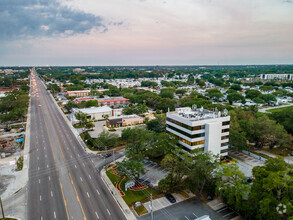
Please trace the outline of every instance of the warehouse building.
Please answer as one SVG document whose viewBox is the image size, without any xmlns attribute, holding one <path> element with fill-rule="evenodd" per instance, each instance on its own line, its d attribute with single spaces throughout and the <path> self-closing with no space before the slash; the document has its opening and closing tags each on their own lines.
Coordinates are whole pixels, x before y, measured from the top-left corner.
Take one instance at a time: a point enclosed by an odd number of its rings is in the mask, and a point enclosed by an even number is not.
<svg viewBox="0 0 293 220">
<path fill-rule="evenodd" d="M 114 128 L 121 127 L 130 126 L 140 124 L 144 122 L 144 119 L 141 117 L 135 114 L 131 115 L 126 115 L 116 116 L 110 117 L 106 119 L 106 126 L 109 127 L 116 127 Z"/>
</svg>

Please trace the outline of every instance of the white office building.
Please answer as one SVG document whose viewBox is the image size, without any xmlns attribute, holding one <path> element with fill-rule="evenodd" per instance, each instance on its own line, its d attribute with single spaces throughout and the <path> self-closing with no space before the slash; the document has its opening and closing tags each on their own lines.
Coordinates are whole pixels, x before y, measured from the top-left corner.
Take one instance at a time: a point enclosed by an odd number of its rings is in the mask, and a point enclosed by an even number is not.
<svg viewBox="0 0 293 220">
<path fill-rule="evenodd" d="M 228 149 L 229 134 L 230 122 L 230 116 L 227 115 L 227 110 L 221 112 L 216 110 L 213 112 L 206 110 L 202 108 L 199 109 L 186 107 L 187 108 L 178 108 L 173 112 L 168 112 L 167 115 L 166 130 L 179 138 L 178 145 L 184 150 L 192 153 L 196 151 L 201 151 L 201 150 L 205 152 L 210 151 L 216 155 L 226 156 Z"/>
</svg>

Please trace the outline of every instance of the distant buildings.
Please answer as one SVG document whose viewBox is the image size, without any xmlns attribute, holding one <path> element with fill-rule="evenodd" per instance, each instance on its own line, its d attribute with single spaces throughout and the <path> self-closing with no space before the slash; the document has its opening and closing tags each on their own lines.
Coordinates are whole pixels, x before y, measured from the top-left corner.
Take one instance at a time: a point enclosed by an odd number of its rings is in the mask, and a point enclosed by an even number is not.
<svg viewBox="0 0 293 220">
<path fill-rule="evenodd" d="M 75 91 L 67 91 L 67 95 L 70 96 L 79 97 L 88 96 L 90 92 L 90 90 L 79 90 Z"/>
<path fill-rule="evenodd" d="M 293 74 L 261 74 L 260 78 L 263 79 L 267 80 L 274 79 L 289 80 L 293 80 Z"/>
<path fill-rule="evenodd" d="M 119 96 L 121 97 L 107 97 L 103 98 L 89 97 L 76 98 L 74 101 L 77 103 L 82 103 L 80 102 L 85 101 L 96 100 L 97 101 L 99 106 L 109 106 L 115 108 L 126 106 L 129 104 L 129 99 L 127 99 L 123 97 Z"/>
<path fill-rule="evenodd" d="M 226 111 L 224 112 L 212 112 L 204 109 L 200 109 L 185 107 L 187 108 L 178 108 L 173 112 L 167 112 L 167 126 L 166 130 L 172 134 L 178 137 L 178 146 L 187 151 L 192 153 L 193 150 L 197 150 L 206 152 L 211 151 L 214 155 L 219 154 L 222 156 L 226 156 L 228 147 L 229 136 L 230 120 L 230 116 L 228 116 Z"/>
<path fill-rule="evenodd" d="M 7 92 L 11 92 L 15 90 L 20 90 L 20 88 L 19 87 L 15 87 L 9 88 L 0 87 L 0 94 L 5 94 Z"/>
</svg>

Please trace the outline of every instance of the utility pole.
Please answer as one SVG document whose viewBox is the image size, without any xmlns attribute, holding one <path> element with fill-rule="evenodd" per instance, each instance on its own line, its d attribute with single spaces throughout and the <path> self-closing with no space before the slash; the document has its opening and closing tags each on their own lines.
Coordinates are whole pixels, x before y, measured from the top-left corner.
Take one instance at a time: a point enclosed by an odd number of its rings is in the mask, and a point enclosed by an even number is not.
<svg viewBox="0 0 293 220">
<path fill-rule="evenodd" d="M 5 219 L 4 211 L 2 201 L 0 196 L 0 202 L 1 208 L 3 219 Z"/>
<path fill-rule="evenodd" d="M 151 208 L 150 206 L 151 210 L 151 220 L 153 220 L 153 211 L 152 198 L 152 194 L 150 195 L 151 199 L 150 197 L 151 201 L 150 200 L 151 204 Z"/>
</svg>

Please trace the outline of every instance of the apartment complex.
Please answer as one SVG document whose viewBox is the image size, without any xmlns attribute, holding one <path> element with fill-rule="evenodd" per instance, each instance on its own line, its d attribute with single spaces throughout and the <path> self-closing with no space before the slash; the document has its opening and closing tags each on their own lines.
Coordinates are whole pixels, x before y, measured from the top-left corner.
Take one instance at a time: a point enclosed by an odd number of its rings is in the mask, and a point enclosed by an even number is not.
<svg viewBox="0 0 293 220">
<path fill-rule="evenodd" d="M 188 107 L 184 108 L 176 108 L 174 112 L 167 112 L 166 130 L 170 133 L 178 137 L 178 146 L 184 150 L 192 153 L 196 150 L 201 150 L 205 152 L 210 151 L 215 155 L 219 154 L 226 157 L 228 149 L 229 134 L 230 122 L 230 116 L 227 115 L 227 110 L 221 112 L 216 110 L 213 112 L 202 108 L 198 109 L 194 106 L 192 109 Z"/>
<path fill-rule="evenodd" d="M 293 80 L 293 74 L 261 74 L 260 78 L 263 79 L 267 80 L 274 79 L 289 80 Z"/>
</svg>

